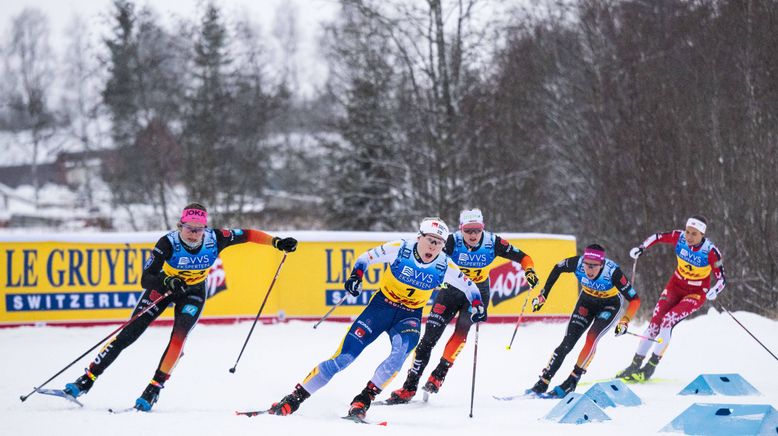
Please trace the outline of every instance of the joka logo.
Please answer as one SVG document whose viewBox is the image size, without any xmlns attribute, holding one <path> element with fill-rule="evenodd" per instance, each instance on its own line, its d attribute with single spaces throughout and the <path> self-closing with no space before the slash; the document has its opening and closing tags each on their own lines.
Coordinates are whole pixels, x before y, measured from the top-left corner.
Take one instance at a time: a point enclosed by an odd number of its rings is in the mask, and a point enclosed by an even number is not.
<svg viewBox="0 0 778 436">
<path fill-rule="evenodd" d="M 363 338 L 365 334 L 365 330 L 360 327 L 357 327 L 354 332 L 355 335 L 360 338 Z"/>
<path fill-rule="evenodd" d="M 513 262 L 509 262 L 492 269 L 489 273 L 491 288 L 492 305 L 496 306 L 507 300 L 514 298 L 521 294 L 530 290 L 529 285 L 524 277 L 524 273 L 520 264 Z"/>
<path fill-rule="evenodd" d="M 195 209 L 186 209 L 185 212 L 185 216 L 195 216 L 202 217 L 206 216 L 206 212 L 201 210 Z"/>
</svg>

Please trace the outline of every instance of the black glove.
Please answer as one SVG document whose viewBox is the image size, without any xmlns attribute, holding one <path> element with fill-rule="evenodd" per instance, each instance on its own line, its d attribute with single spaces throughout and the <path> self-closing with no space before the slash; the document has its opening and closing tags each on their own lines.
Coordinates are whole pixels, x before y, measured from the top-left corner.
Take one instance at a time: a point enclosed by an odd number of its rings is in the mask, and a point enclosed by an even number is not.
<svg viewBox="0 0 778 436">
<path fill-rule="evenodd" d="M 346 281 L 344 285 L 344 289 L 351 295 L 355 297 L 359 296 L 362 290 L 362 278 L 355 273 L 353 273 Z"/>
<path fill-rule="evenodd" d="M 534 289 L 537 285 L 539 283 L 539 279 L 536 273 L 533 268 L 528 268 L 525 272 L 525 277 L 530 287 Z"/>
<path fill-rule="evenodd" d="M 296 250 L 298 242 L 296 239 L 290 237 L 284 238 L 274 237 L 272 240 L 273 247 L 274 247 L 281 251 L 289 252 L 293 252 Z"/>
<path fill-rule="evenodd" d="M 185 294 L 187 290 L 187 286 L 184 280 L 177 276 L 166 276 L 163 280 L 163 284 L 165 288 L 172 292 L 172 293 L 176 298 Z"/>
<path fill-rule="evenodd" d="M 471 311 L 470 317 L 472 322 L 476 323 L 485 321 L 487 317 L 485 306 L 483 304 L 480 300 L 473 300 L 470 311 Z"/>
</svg>

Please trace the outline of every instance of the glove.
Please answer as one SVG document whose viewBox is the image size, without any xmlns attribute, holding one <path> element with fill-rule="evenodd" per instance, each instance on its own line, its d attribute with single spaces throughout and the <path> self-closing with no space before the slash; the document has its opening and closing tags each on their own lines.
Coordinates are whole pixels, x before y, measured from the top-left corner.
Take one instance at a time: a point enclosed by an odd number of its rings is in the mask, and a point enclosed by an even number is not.
<svg viewBox="0 0 778 436">
<path fill-rule="evenodd" d="M 629 254 L 631 258 L 636 259 L 641 255 L 642 255 L 645 249 L 642 245 L 641 246 L 635 247 L 630 250 Z"/>
<path fill-rule="evenodd" d="M 480 300 L 474 300 L 471 305 L 470 310 L 471 314 L 470 318 L 473 323 L 476 323 L 485 321 L 487 317 L 486 310 L 483 304 Z"/>
<path fill-rule="evenodd" d="M 172 292 L 172 293 L 176 298 L 185 294 L 187 290 L 187 286 L 183 279 L 177 276 L 166 276 L 163 280 L 163 284 L 165 288 Z"/>
<path fill-rule="evenodd" d="M 616 327 L 615 330 L 615 336 L 617 337 L 626 334 L 628 330 L 628 326 L 629 320 L 625 317 L 623 317 L 619 322 Z"/>
<path fill-rule="evenodd" d="M 535 297 L 532 301 L 532 311 L 535 312 L 539 311 L 545 303 L 546 302 L 546 298 L 544 297 L 542 293 Z"/>
<path fill-rule="evenodd" d="M 539 281 L 539 279 L 536 273 L 533 268 L 528 268 L 525 272 L 525 277 L 530 287 L 534 289 L 537 285 Z"/>
<path fill-rule="evenodd" d="M 718 281 L 715 285 L 708 290 L 706 294 L 707 300 L 715 300 L 717 296 L 723 289 L 725 285 L 724 285 L 722 281 Z"/>
<path fill-rule="evenodd" d="M 362 279 L 358 274 L 354 273 L 347 279 L 344 285 L 344 289 L 351 295 L 355 297 L 359 296 L 362 290 Z"/>
<path fill-rule="evenodd" d="M 272 245 L 276 248 L 281 251 L 290 252 L 295 252 L 298 242 L 296 239 L 290 237 L 284 238 L 274 237 L 272 240 Z"/>
</svg>

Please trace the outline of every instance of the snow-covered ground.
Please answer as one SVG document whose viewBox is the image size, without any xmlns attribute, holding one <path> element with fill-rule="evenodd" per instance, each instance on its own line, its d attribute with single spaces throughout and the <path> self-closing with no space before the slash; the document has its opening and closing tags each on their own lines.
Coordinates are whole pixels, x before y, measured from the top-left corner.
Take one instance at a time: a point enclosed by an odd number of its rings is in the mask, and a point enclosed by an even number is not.
<svg viewBox="0 0 778 436">
<path fill-rule="evenodd" d="M 334 353 L 348 325 L 328 322 L 313 331 L 311 323 L 299 322 L 257 326 L 234 375 L 229 372 L 252 324 L 225 326 L 200 325 L 190 334 L 184 355 L 151 413 L 108 414 L 107 409 L 131 406 L 152 376 L 170 334 L 169 327 L 153 327 L 120 357 L 83 399 L 83 410 L 60 398 L 35 394 L 24 403 L 18 400 L 109 333 L 113 327 L 71 328 L 40 327 L 0 329 L 3 356 L 0 360 L 0 419 L 3 435 L 139 435 L 143 434 L 194 435 L 273 435 L 294 434 L 317 435 L 395 434 L 400 435 L 555 435 L 654 434 L 694 402 L 768 404 L 778 408 L 778 363 L 727 315 L 711 311 L 705 315 L 678 325 L 669 349 L 654 376 L 668 381 L 660 383 L 629 386 L 644 402 L 643 406 L 604 409 L 612 421 L 579 425 L 562 424 L 541 420 L 558 401 L 522 399 L 503 403 L 491 397 L 518 393 L 531 385 L 564 333 L 565 324 L 536 324 L 521 326 L 512 350 L 505 350 L 514 326 L 485 324 L 480 330 L 474 417 L 468 418 L 473 360 L 473 328 L 468 344 L 450 372 L 442 390 L 428 402 L 401 406 L 374 406 L 368 413 L 369 420 L 388 421 L 388 427 L 358 425 L 339 419 L 389 351 L 388 339 L 380 338 L 360 356 L 358 360 L 302 405 L 292 417 L 261 416 L 252 418 L 234 416 L 233 411 L 263 409 L 288 393 L 314 365 Z M 759 396 L 740 397 L 675 395 L 700 373 L 738 373 L 763 393 Z M 638 340 L 630 336 L 615 338 L 610 335 L 604 338 L 583 382 L 607 378 L 629 363 Z M 774 351 L 778 350 L 778 322 L 738 311 L 734 315 Z M 60 388 L 81 374 L 89 355 L 47 386 Z M 560 383 L 571 369 L 581 345 L 580 340 L 552 383 Z M 403 383 L 407 364 L 388 388 L 396 389 Z M 434 351 L 430 371 L 442 351 L 442 343 Z M 589 386 L 579 386 L 578 392 L 584 392 Z M 451 326 L 443 338 L 450 336 Z"/>
</svg>

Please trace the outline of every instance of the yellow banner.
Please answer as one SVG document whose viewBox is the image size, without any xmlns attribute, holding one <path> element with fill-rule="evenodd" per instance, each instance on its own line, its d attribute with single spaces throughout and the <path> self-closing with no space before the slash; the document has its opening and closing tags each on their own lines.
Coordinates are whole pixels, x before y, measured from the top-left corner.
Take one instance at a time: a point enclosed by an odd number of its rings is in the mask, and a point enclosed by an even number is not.
<svg viewBox="0 0 778 436">
<path fill-rule="evenodd" d="M 0 264 L 3 268 L 0 283 L 3 306 L 0 315 L 0 324 L 58 323 L 100 321 L 123 321 L 127 319 L 142 293 L 140 282 L 143 266 L 161 233 L 117 234 L 90 241 L 87 236 L 59 237 L 36 236 L 37 241 L 23 240 L 0 236 Z M 414 234 L 351 232 L 291 232 L 283 234 L 298 238 L 300 243 L 296 252 L 289 254 L 263 311 L 263 317 L 318 319 L 344 296 L 343 285 L 356 259 L 361 253 L 386 241 L 401 238 L 413 238 Z M 226 248 L 208 278 L 209 299 L 203 313 L 203 320 L 253 318 L 259 309 L 283 254 L 268 246 L 248 243 Z M 492 293 L 491 319 L 514 318 L 520 311 L 529 290 L 519 265 L 498 257 L 490 274 Z M 502 234 L 504 238 L 533 258 L 542 283 L 555 263 L 576 253 L 575 240 L 572 236 L 533 234 Z M 545 316 L 568 316 L 578 296 L 576 279 L 568 273 L 559 279 L 549 300 L 540 313 Z M 360 313 L 377 287 L 386 265 L 372 265 L 364 275 L 364 293 L 357 298 L 348 296 L 344 304 L 333 313 L 333 317 L 353 317 Z M 169 311 L 162 318 L 172 315 Z"/>
</svg>

